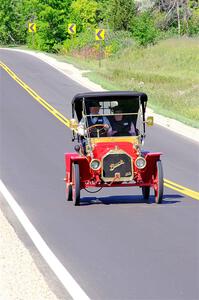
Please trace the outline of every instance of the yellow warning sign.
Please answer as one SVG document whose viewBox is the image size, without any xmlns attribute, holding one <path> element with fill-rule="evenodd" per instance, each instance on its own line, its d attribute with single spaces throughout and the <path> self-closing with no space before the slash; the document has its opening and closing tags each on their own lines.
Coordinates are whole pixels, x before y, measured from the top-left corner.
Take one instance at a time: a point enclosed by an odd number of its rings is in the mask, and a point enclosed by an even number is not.
<svg viewBox="0 0 199 300">
<path fill-rule="evenodd" d="M 76 24 L 72 23 L 70 24 L 68 24 L 68 33 L 71 34 L 76 34 Z"/>
<path fill-rule="evenodd" d="M 95 36 L 96 40 L 104 40 L 105 38 L 105 30 L 103 29 L 96 29 L 96 33 Z"/>
<path fill-rule="evenodd" d="M 28 31 L 31 32 L 36 32 L 36 24 L 34 23 L 29 23 L 28 26 Z"/>
</svg>

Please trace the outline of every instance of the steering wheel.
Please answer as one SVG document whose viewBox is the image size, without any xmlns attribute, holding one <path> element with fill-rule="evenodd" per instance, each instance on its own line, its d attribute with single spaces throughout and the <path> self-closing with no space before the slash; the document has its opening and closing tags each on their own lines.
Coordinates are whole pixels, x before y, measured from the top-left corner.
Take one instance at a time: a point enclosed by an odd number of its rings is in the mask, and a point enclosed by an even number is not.
<svg viewBox="0 0 199 300">
<path fill-rule="evenodd" d="M 101 134 L 99 133 L 104 133 L 108 130 L 109 126 L 106 124 L 96 124 L 89 126 L 87 129 L 87 130 L 90 134 L 94 134 L 98 133 Z"/>
</svg>

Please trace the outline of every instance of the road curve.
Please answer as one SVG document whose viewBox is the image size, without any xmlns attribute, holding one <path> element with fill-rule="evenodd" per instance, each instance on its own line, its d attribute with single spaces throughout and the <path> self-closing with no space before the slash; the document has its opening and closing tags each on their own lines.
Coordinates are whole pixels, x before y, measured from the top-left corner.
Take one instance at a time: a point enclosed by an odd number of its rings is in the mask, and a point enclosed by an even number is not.
<svg viewBox="0 0 199 300">
<path fill-rule="evenodd" d="M 84 198 L 80 207 L 75 207 L 70 203 L 65 203 L 64 192 L 64 152 L 73 150 L 70 131 L 60 122 L 37 102 L 3 70 L 1 70 L 1 151 L 0 156 L 1 178 L 37 230 L 62 263 L 70 272 L 91 299 L 199 299 L 199 293 L 198 285 L 199 279 L 199 202 L 173 190 L 165 188 L 165 193 L 163 205 L 147 204 L 143 203 L 139 189 L 105 189 L 94 196 L 83 193 Z M 87 90 L 49 66 L 33 57 L 19 53 L 4 51 L 0 51 L 1 60 L 42 97 L 68 118 L 70 117 L 70 101 L 74 94 Z M 197 144 L 155 125 L 153 129 L 149 129 L 145 147 L 150 150 L 163 152 L 164 177 L 193 190 L 198 190 L 198 160 L 196 155 L 198 148 Z"/>
</svg>

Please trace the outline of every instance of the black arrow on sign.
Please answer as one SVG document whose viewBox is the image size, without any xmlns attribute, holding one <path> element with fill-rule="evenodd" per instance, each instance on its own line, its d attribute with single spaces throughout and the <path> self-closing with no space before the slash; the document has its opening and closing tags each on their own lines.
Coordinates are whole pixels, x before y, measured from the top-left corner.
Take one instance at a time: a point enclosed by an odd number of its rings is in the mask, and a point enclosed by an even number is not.
<svg viewBox="0 0 199 300">
<path fill-rule="evenodd" d="M 32 23 L 30 27 L 30 29 L 33 33 L 34 31 L 34 23 Z"/>
<path fill-rule="evenodd" d="M 103 39 L 101 35 L 102 31 L 103 33 L 103 28 L 102 30 L 99 30 L 97 34 L 97 35 L 100 40 Z"/>
<path fill-rule="evenodd" d="M 73 33 L 75 33 L 73 29 L 74 25 L 73 23 L 69 28 L 69 30 Z"/>
</svg>

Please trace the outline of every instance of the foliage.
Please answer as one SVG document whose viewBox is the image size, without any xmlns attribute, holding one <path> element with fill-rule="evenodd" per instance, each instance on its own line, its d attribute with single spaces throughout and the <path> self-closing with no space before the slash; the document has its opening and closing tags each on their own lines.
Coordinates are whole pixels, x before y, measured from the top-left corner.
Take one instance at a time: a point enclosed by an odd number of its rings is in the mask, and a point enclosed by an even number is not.
<svg viewBox="0 0 199 300">
<path fill-rule="evenodd" d="M 133 36 L 137 41 L 139 45 L 144 46 L 148 45 L 149 44 L 154 44 L 158 36 L 158 31 L 155 27 L 154 20 L 152 15 L 151 12 L 145 11 L 136 17 L 132 23 L 132 30 Z"/>
<path fill-rule="evenodd" d="M 109 31 L 107 34 L 106 40 L 105 42 L 105 46 L 107 50 L 107 52 L 106 56 L 111 56 L 112 54 L 116 54 L 117 52 L 121 50 L 129 47 L 133 45 L 133 42 L 132 35 L 130 32 L 126 31 L 123 31 L 119 30 L 121 31 Z"/>
<path fill-rule="evenodd" d="M 95 37 L 95 32 L 88 27 L 84 32 L 82 32 L 77 36 L 73 36 L 69 39 L 66 40 L 61 48 L 60 52 L 63 54 L 72 54 L 79 55 L 83 54 L 85 58 L 91 57 L 95 58 L 98 57 L 98 52 L 101 42 L 101 49 L 103 52 L 103 56 L 108 57 L 116 53 L 122 49 L 132 46 L 133 42 L 131 33 L 127 31 L 107 31 L 105 41 L 96 42 Z"/>
<path fill-rule="evenodd" d="M 64 12 L 53 8 L 50 6 L 45 6 L 42 11 L 38 14 L 38 19 L 37 24 L 38 30 L 36 34 L 35 35 L 35 42 L 34 46 L 32 43 L 32 39 L 29 38 L 28 42 L 32 44 L 32 46 L 37 48 L 37 49 L 45 51 L 53 51 L 54 53 L 54 47 L 56 47 L 56 44 L 61 43 L 64 38 L 65 38 L 66 34 L 66 26 L 67 26 L 65 18 Z"/>
<path fill-rule="evenodd" d="M 20 27 L 20 10 L 22 3 L 22 1 L 13 0 L 7 1 L 9 0 L 1 0 L 0 3 L 0 43 L 3 44 L 14 44 L 24 42 L 24 30 L 22 31 Z"/>
<path fill-rule="evenodd" d="M 197 15 L 198 15 L 198 11 L 199 7 L 198 0 L 179 0 L 175 1 L 167 0 L 156 0 L 154 7 L 156 11 L 156 18 L 159 12 L 159 17 L 161 20 L 160 25 L 157 19 L 157 26 L 161 25 L 161 29 L 165 31 L 176 32 L 180 35 L 191 35 L 198 34 L 199 22 Z"/>
<path fill-rule="evenodd" d="M 192 18 L 189 19 L 188 24 L 188 34 L 191 36 L 199 34 L 199 8 L 198 8 L 194 10 L 193 10 L 192 14 Z"/>
<path fill-rule="evenodd" d="M 168 34 L 195 35 L 199 34 L 199 9 L 197 0 L 189 0 L 191 1 L 180 0 L 176 1 L 172 0 L 147 0 L 143 1 L 127 0 L 30 0 L 0 0 L 0 44 L 21 44 L 27 42 L 29 46 L 40 50 L 56 52 L 60 50 L 63 44 L 67 45 L 67 49 L 71 47 L 67 30 L 69 23 L 76 23 L 77 27 L 77 33 L 82 35 L 80 39 L 77 36 L 77 48 L 81 48 L 85 41 L 90 40 L 87 33 L 88 28 L 94 32 L 95 28 L 105 28 L 108 35 L 112 34 L 113 38 L 106 41 L 105 44 L 108 53 L 115 53 L 121 48 L 116 36 L 120 33 L 120 41 L 124 36 L 124 31 L 133 33 L 134 38 L 138 41 L 138 44 L 144 46 L 155 43 L 161 30 L 161 37 L 168 36 Z M 37 27 L 37 32 L 33 34 L 28 32 L 28 22 L 35 22 Z"/>
<path fill-rule="evenodd" d="M 135 5 L 134 0 L 110 0 L 108 8 L 108 20 L 112 29 L 116 31 L 121 30 L 129 30 L 131 26 L 132 18 L 134 17 L 135 13 Z"/>
<path fill-rule="evenodd" d="M 29 46 L 45 51 L 50 52 L 50 51 L 55 52 L 59 49 L 60 45 L 65 39 L 67 35 L 67 18 L 69 10 L 69 5 L 71 2 L 71 0 L 45 0 L 41 1 L 37 0 L 39 1 L 37 8 L 36 24 L 38 29 L 33 39 L 30 33 L 28 37 L 28 42 Z"/>
<path fill-rule="evenodd" d="M 94 47 L 95 43 L 95 36 L 92 30 L 89 29 L 91 28 L 87 28 L 84 32 L 81 33 L 77 36 L 71 36 L 71 38 L 66 40 L 65 41 L 62 48 L 61 52 L 64 53 L 71 53 L 75 50 L 79 51 L 83 48 L 85 47 L 90 48 Z"/>
<path fill-rule="evenodd" d="M 102 23 L 107 24 L 109 19 L 110 13 L 109 14 L 110 10 L 110 0 L 96 0 L 98 4 L 98 8 L 96 12 L 96 20 L 98 24 Z"/>
<path fill-rule="evenodd" d="M 75 23 L 76 23 L 78 32 L 83 31 L 81 30 L 85 31 L 86 28 L 92 25 L 96 25 L 96 12 L 98 8 L 98 3 L 94 0 L 75 0 L 77 1 L 73 1 L 70 8 L 70 22 Z"/>
</svg>

